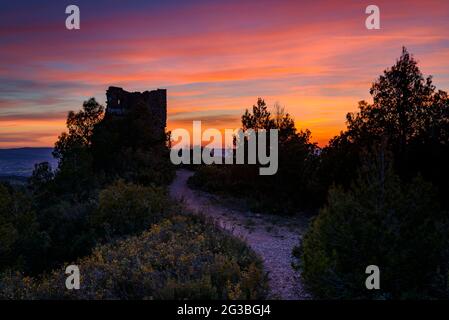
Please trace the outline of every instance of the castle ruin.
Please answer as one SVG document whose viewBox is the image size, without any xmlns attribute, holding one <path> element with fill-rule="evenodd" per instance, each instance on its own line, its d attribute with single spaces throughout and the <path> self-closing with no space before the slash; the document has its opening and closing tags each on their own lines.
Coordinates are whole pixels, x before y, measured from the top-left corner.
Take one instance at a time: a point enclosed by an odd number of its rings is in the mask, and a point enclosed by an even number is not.
<svg viewBox="0 0 449 320">
<path fill-rule="evenodd" d="M 151 114 L 160 124 L 160 129 L 165 130 L 167 117 L 167 89 L 160 89 L 142 92 L 128 92 L 118 87 L 114 87 L 110 86 L 106 92 L 107 100 L 106 116 L 122 116 L 124 115 L 133 108 L 140 104 L 142 104 L 147 107 Z"/>
</svg>

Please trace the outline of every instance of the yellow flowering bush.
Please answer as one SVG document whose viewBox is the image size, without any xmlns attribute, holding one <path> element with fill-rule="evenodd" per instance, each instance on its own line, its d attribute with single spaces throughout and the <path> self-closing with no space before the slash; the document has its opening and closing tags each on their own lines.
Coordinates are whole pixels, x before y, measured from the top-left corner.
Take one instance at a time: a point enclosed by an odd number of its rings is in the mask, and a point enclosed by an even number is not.
<svg viewBox="0 0 449 320">
<path fill-rule="evenodd" d="M 25 278 L 15 274 L 4 276 L 0 283 L 0 297 L 8 299 L 178 299 L 259 299 L 264 298 L 267 292 L 267 281 L 260 259 L 243 242 L 220 230 L 214 225 L 197 216 L 185 215 L 176 215 L 153 226 L 143 234 L 110 244 L 97 247 L 90 256 L 84 258 L 75 263 L 80 268 L 80 290 L 67 290 L 65 286 L 65 267 L 36 279 Z"/>
</svg>

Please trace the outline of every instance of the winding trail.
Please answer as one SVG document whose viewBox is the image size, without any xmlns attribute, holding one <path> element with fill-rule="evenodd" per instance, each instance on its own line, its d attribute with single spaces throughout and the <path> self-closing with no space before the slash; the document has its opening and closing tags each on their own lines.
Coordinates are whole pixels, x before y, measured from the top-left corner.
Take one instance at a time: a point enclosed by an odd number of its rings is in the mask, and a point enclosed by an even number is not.
<svg viewBox="0 0 449 320">
<path fill-rule="evenodd" d="M 170 194 L 172 198 L 182 201 L 190 211 L 203 214 L 214 219 L 222 228 L 231 232 L 236 236 L 241 238 L 262 258 L 265 268 L 268 273 L 271 292 L 269 299 L 279 299 L 292 300 L 311 299 L 304 289 L 297 271 L 292 269 L 292 250 L 299 242 L 307 224 L 306 217 L 286 218 L 275 216 L 258 214 L 233 208 L 229 203 L 224 204 L 222 199 L 207 193 L 190 189 L 187 184 L 188 178 L 194 174 L 190 171 L 182 169 L 177 171 L 176 177 L 170 187 Z"/>
</svg>

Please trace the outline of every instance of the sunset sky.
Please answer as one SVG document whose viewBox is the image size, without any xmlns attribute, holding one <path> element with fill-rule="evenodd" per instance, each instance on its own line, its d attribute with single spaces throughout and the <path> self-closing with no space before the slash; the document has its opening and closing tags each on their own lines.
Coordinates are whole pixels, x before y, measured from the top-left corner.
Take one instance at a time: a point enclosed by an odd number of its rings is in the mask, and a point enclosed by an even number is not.
<svg viewBox="0 0 449 320">
<path fill-rule="evenodd" d="M 18 1 L 3 1 L 0 5 L 0 148 L 31 146 L 52 146 L 60 133 L 65 130 L 65 118 L 69 110 L 78 110 L 86 99 L 93 96 L 104 105 L 107 86 L 119 86 L 129 91 L 141 91 L 162 88 L 168 89 L 168 130 L 180 127 L 190 128 L 193 120 L 203 120 L 203 127 L 237 128 L 241 114 L 262 96 L 270 106 L 278 102 L 292 114 L 298 127 L 311 129 L 313 140 L 322 145 L 344 128 L 345 113 L 356 110 L 358 100 L 369 99 L 369 89 L 372 82 L 400 56 L 402 45 L 416 56 L 424 75 L 433 75 L 437 88 L 449 91 L 449 1 L 299 1 L 268 0 L 142 1 Z M 70 31 L 65 28 L 65 6 L 77 4 L 81 11 L 81 30 Z M 381 30 L 366 30 L 365 25 L 365 8 L 371 4 L 379 5 L 381 14 Z"/>
</svg>

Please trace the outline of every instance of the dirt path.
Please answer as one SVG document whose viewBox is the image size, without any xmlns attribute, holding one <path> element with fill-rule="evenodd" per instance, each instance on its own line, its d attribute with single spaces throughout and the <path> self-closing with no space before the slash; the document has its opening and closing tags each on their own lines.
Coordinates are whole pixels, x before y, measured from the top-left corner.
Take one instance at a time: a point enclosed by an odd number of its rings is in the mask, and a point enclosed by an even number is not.
<svg viewBox="0 0 449 320">
<path fill-rule="evenodd" d="M 291 254 L 293 247 L 297 245 L 305 229 L 306 223 L 305 219 L 295 218 L 283 218 L 275 216 L 263 215 L 231 209 L 229 205 L 225 206 L 219 198 L 210 194 L 193 190 L 187 186 L 187 180 L 193 173 L 186 170 L 178 170 L 176 178 L 170 187 L 170 193 L 173 198 L 183 201 L 189 209 L 195 212 L 200 212 L 215 219 L 225 229 L 231 231 L 235 235 L 244 239 L 253 250 L 263 258 L 265 268 L 269 275 L 269 281 L 271 289 L 271 294 L 270 298 L 291 300 L 304 299 L 310 298 L 303 288 L 297 272 L 291 268 L 292 259 Z"/>
</svg>

